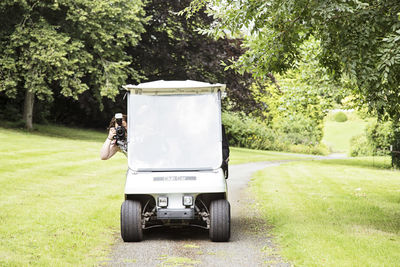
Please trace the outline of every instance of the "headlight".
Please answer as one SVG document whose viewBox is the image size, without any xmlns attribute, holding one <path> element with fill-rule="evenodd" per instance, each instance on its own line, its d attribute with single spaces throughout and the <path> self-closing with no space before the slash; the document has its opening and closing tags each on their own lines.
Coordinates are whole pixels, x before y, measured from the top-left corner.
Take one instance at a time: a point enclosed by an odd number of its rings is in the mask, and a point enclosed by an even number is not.
<svg viewBox="0 0 400 267">
<path fill-rule="evenodd" d="M 192 206 L 193 204 L 193 197 L 191 196 L 183 196 L 183 205 L 186 206 Z"/>
<path fill-rule="evenodd" d="M 168 205 L 168 198 L 166 197 L 158 197 L 158 206 L 161 207 L 167 207 Z"/>
</svg>

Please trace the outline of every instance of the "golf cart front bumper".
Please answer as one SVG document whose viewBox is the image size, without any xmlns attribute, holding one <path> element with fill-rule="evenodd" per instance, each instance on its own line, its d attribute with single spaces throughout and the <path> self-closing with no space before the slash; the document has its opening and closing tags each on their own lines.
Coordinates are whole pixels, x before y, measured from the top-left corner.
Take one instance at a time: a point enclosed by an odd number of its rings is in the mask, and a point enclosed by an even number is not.
<svg viewBox="0 0 400 267">
<path fill-rule="evenodd" d="M 157 211 L 157 219 L 161 220 L 178 219 L 190 220 L 194 219 L 194 210 L 193 208 L 177 209 L 167 209 L 159 208 Z"/>
</svg>

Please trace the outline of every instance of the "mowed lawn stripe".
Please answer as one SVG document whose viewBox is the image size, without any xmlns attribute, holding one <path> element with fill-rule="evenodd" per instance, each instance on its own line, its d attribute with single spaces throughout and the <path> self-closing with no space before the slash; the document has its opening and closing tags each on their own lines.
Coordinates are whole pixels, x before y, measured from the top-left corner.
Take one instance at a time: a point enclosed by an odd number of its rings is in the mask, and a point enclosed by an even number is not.
<svg viewBox="0 0 400 267">
<path fill-rule="evenodd" d="M 258 173 L 253 181 L 252 188 L 256 194 L 266 219 L 274 227 L 272 231 L 281 247 L 282 254 L 296 265 L 307 266 L 395 266 L 400 262 L 400 208 L 400 173 L 387 170 L 379 170 L 358 166 L 355 160 L 351 166 L 352 160 L 348 160 L 347 165 L 341 165 L 339 161 L 326 161 L 289 163 L 267 169 Z"/>
<path fill-rule="evenodd" d="M 112 161 L 102 162 L 99 158 L 99 150 L 102 142 L 90 142 L 65 138 L 63 139 L 33 134 L 22 134 L 18 131 L 2 129 L 0 133 L 1 150 L 0 183 L 1 200 L 0 225 L 1 243 L 0 263 L 13 266 L 28 265 L 46 266 L 63 265 L 93 265 L 107 254 L 108 245 L 113 241 L 113 234 L 118 228 L 119 223 L 118 219 L 119 206 L 123 199 L 123 189 L 126 167 L 126 159 L 121 154 Z M 3 136 L 12 136 L 13 142 L 3 142 L 10 139 Z"/>
</svg>

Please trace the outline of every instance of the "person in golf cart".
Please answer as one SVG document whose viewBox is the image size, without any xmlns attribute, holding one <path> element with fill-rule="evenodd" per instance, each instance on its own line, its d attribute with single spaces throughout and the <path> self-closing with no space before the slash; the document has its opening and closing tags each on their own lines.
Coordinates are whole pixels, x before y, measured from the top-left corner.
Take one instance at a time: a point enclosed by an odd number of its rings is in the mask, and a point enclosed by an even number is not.
<svg viewBox="0 0 400 267">
<path fill-rule="evenodd" d="M 108 129 L 109 132 L 107 138 L 103 144 L 103 145 L 100 152 L 100 156 L 101 160 L 107 160 L 113 156 L 119 151 L 121 151 L 121 150 L 116 143 L 116 139 L 115 139 L 117 124 L 115 117 L 113 117 L 110 122 Z M 126 130 L 127 128 L 127 116 L 123 114 L 122 125 Z"/>
<path fill-rule="evenodd" d="M 117 123 L 114 116 L 111 120 L 108 128 L 109 132 L 108 136 L 103 145 L 101 149 L 100 156 L 102 160 L 107 160 L 116 154 L 120 149 L 116 144 L 115 139 Z M 225 131 L 224 125 L 222 125 L 222 146 L 223 160 L 221 168 L 222 168 L 224 172 L 225 178 L 228 178 L 228 169 L 229 155 L 230 153 L 228 140 Z M 127 129 L 127 116 L 123 115 L 122 125 Z"/>
<path fill-rule="evenodd" d="M 227 179 L 228 177 L 228 170 L 229 154 L 230 154 L 228 138 L 227 138 L 224 125 L 222 125 L 222 147 L 223 161 L 221 167 L 224 173 L 225 178 Z"/>
</svg>

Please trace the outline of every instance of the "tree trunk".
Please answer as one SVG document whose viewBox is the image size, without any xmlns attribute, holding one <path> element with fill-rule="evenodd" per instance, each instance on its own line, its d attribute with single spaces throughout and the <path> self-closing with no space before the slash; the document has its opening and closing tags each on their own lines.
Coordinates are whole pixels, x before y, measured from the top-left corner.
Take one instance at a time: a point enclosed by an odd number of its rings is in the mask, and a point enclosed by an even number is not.
<svg viewBox="0 0 400 267">
<path fill-rule="evenodd" d="M 393 123 L 393 133 L 394 135 L 392 147 L 392 167 L 396 169 L 400 169 L 400 127 L 399 129 L 400 125 L 397 123 Z"/>
<path fill-rule="evenodd" d="M 24 105 L 23 118 L 24 122 L 25 120 L 25 125 L 26 129 L 30 131 L 31 130 L 33 129 L 32 121 L 33 113 L 34 97 L 34 93 L 27 89 L 25 95 Z"/>
</svg>

